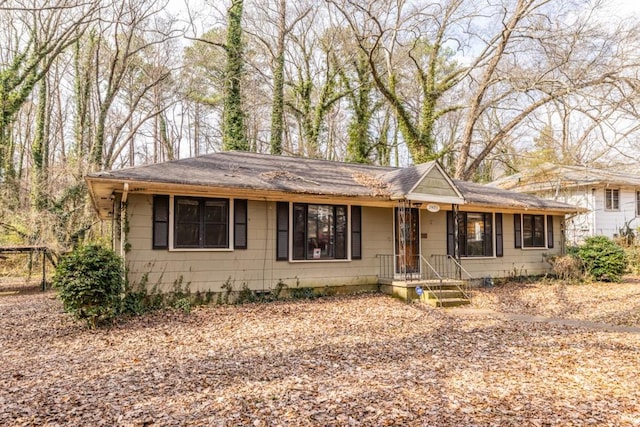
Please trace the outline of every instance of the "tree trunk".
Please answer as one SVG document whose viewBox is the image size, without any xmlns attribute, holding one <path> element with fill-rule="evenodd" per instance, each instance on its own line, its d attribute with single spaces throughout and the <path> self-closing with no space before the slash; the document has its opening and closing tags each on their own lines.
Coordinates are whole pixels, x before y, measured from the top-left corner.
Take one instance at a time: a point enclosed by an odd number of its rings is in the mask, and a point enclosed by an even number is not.
<svg viewBox="0 0 640 427">
<path fill-rule="evenodd" d="M 33 163 L 31 198 L 33 207 L 37 210 L 43 209 L 46 205 L 45 199 L 46 195 L 45 189 L 47 176 L 49 148 L 48 125 L 48 102 L 47 77 L 40 80 L 38 96 L 38 101 L 35 126 L 36 131 L 32 145 L 31 152 Z"/>
<path fill-rule="evenodd" d="M 273 98 L 271 118 L 270 150 L 271 154 L 281 154 L 283 149 L 282 145 L 284 122 L 284 75 L 285 53 L 286 14 L 286 0 L 280 0 L 279 6 L 278 33 L 278 37 L 275 61 L 275 66 L 273 74 Z"/>
<path fill-rule="evenodd" d="M 249 147 L 246 134 L 244 111 L 242 107 L 241 84 L 244 63 L 242 33 L 242 22 L 243 0 L 233 0 L 228 12 L 228 28 L 226 49 L 227 53 L 227 61 L 225 73 L 223 121 L 223 150 L 235 150 L 248 151 Z"/>
</svg>

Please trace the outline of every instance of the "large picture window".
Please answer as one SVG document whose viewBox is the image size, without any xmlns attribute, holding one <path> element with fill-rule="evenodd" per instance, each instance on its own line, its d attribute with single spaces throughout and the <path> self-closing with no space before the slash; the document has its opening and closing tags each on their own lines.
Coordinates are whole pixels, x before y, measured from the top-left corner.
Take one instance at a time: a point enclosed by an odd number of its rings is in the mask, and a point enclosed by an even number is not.
<svg viewBox="0 0 640 427">
<path fill-rule="evenodd" d="M 296 202 L 293 206 L 293 260 L 302 260 L 347 259 L 347 206 L 337 205 L 300 204 Z"/>
<path fill-rule="evenodd" d="M 174 248 L 229 248 L 229 201 L 225 199 L 211 199 L 180 197 L 175 197 L 174 216 Z"/>
<path fill-rule="evenodd" d="M 493 243 L 493 213 L 459 212 L 457 216 L 458 234 L 458 247 L 459 255 L 465 257 L 481 257 L 494 256 Z M 448 240 L 448 253 L 453 255 L 452 241 L 454 234 L 453 228 L 452 213 L 448 212 L 448 225 L 447 223 L 449 239 Z M 502 255 L 500 247 L 500 256 Z"/>
</svg>

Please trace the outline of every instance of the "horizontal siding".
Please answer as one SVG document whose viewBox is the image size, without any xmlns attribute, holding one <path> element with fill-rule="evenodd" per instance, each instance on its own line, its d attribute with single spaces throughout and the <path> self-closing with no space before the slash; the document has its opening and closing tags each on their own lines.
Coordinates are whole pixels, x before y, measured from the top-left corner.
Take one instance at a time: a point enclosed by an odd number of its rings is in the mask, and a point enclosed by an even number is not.
<svg viewBox="0 0 640 427">
<path fill-rule="evenodd" d="M 595 214 L 594 234 L 612 237 L 619 235 L 621 230 L 628 224 L 634 230 L 640 223 L 636 216 L 635 207 L 636 209 L 635 189 L 625 188 L 620 188 L 620 198 L 619 202 L 620 210 L 616 211 L 611 211 L 605 210 L 605 188 L 597 188 L 594 195 L 595 203 L 594 215 Z"/>
<path fill-rule="evenodd" d="M 579 244 L 587 237 L 595 235 L 602 235 L 612 238 L 620 234 L 620 230 L 627 225 L 634 230 L 640 225 L 640 219 L 636 215 L 636 191 L 640 191 L 640 188 L 622 187 L 611 186 L 607 188 L 620 189 L 620 209 L 616 211 L 605 210 L 605 187 L 584 186 L 560 190 L 558 193 L 541 193 L 537 196 L 565 202 L 569 204 L 588 209 L 587 213 L 577 215 L 567 220 L 566 235 L 568 244 Z"/>
<path fill-rule="evenodd" d="M 275 213 L 276 203 L 250 200 L 248 204 L 248 248 L 244 250 L 222 251 L 182 251 L 152 250 L 152 226 L 151 222 L 152 196 L 131 195 L 128 202 L 129 232 L 128 241 L 132 248 L 126 257 L 131 282 L 138 283 L 148 274 L 148 286 L 165 291 L 171 290 L 175 281 L 180 281 L 192 291 L 221 291 L 224 282 L 230 279 L 236 289 L 241 289 L 244 284 L 255 290 L 273 289 L 280 280 L 290 287 L 301 286 L 336 286 L 375 283 L 377 279 L 378 263 L 377 253 L 393 253 L 392 210 L 387 208 L 362 207 L 362 260 L 323 262 L 297 262 L 275 261 Z"/>
<path fill-rule="evenodd" d="M 554 249 L 515 249 L 513 214 L 503 214 L 503 243 L 504 257 L 461 258 L 461 263 L 464 269 L 468 271 L 474 279 L 490 276 L 495 277 L 507 277 L 515 275 L 534 275 L 543 274 L 549 271 L 550 267 L 549 263 L 545 261 L 544 255 L 560 254 L 562 250 L 561 217 L 554 217 Z M 445 255 L 447 250 L 446 241 L 446 212 L 442 211 L 435 213 L 421 211 L 422 238 L 421 242 L 423 254 L 428 261 L 432 255 Z"/>
<path fill-rule="evenodd" d="M 152 196 L 130 194 L 128 202 L 129 234 L 128 239 L 131 249 L 125 256 L 131 283 L 139 283 L 148 275 L 147 287 L 167 291 L 173 290 L 174 283 L 180 282 L 192 291 L 222 291 L 223 284 L 229 279 L 238 291 L 245 283 L 250 289 L 259 290 L 274 289 L 280 280 L 290 287 L 301 286 L 319 287 L 370 284 L 376 282 L 379 270 L 380 254 L 394 254 L 393 210 L 389 208 L 362 207 L 362 259 L 349 261 L 315 261 L 293 262 L 275 260 L 276 204 L 271 202 L 248 200 L 248 248 L 244 250 L 218 251 L 182 251 L 152 250 Z M 549 270 L 549 264 L 544 261 L 543 255 L 560 253 L 562 248 L 561 235 L 561 217 L 554 217 L 554 249 L 514 249 L 513 214 L 503 214 L 504 242 L 504 257 L 479 259 L 467 258 L 462 260 L 463 266 L 475 277 L 502 277 L 518 274 L 541 274 Z M 446 211 L 432 213 L 424 209 L 420 211 L 421 217 L 421 249 L 426 259 L 435 254 L 446 254 Z"/>
<path fill-rule="evenodd" d="M 422 180 L 416 187 L 413 192 L 423 194 L 445 196 L 458 197 L 458 195 L 452 187 L 447 179 L 442 175 L 438 169 L 434 167 Z"/>
</svg>

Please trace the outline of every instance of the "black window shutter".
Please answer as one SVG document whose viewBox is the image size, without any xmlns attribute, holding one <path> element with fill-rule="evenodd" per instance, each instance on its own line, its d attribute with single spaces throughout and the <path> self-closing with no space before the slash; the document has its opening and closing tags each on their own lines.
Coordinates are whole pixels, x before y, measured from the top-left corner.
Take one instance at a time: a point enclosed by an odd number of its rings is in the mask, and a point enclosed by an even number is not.
<svg viewBox="0 0 640 427">
<path fill-rule="evenodd" d="M 484 241 L 485 245 L 484 252 L 484 256 L 493 256 L 493 240 L 492 219 L 493 215 L 490 213 L 485 213 L 483 218 L 484 222 Z"/>
<path fill-rule="evenodd" d="M 504 253 L 503 252 L 503 234 L 502 217 L 502 213 L 496 213 L 495 216 L 496 241 L 496 257 L 503 257 Z"/>
<path fill-rule="evenodd" d="M 447 254 L 452 256 L 456 255 L 454 254 L 455 240 L 454 242 L 455 237 L 454 233 L 453 212 L 448 210 L 447 215 Z"/>
<path fill-rule="evenodd" d="M 153 198 L 153 225 L 152 248 L 155 249 L 168 249 L 169 223 L 169 196 L 165 195 L 155 195 Z"/>
<path fill-rule="evenodd" d="M 362 243 L 361 220 L 361 206 L 351 206 L 351 259 L 362 259 Z"/>
<path fill-rule="evenodd" d="M 553 222 L 553 217 L 554 216 L 551 215 L 547 216 L 547 246 L 548 248 L 552 248 L 554 247 L 554 243 Z"/>
<path fill-rule="evenodd" d="M 521 214 L 514 214 L 514 235 L 515 239 L 514 246 L 516 248 L 522 248 L 522 231 Z"/>
<path fill-rule="evenodd" d="M 248 213 L 247 211 L 248 203 L 246 199 L 234 199 L 234 249 L 247 249 L 248 231 Z"/>
<path fill-rule="evenodd" d="M 288 246 L 289 240 L 288 236 L 289 228 L 289 202 L 277 202 L 277 227 L 276 260 L 288 260 Z"/>
</svg>

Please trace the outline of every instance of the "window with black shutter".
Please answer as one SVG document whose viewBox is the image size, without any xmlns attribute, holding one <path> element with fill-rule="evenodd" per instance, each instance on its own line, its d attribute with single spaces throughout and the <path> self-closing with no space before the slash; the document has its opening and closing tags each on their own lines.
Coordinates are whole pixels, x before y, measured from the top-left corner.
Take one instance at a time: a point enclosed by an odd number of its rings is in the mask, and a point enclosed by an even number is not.
<svg viewBox="0 0 640 427">
<path fill-rule="evenodd" d="M 467 257 L 485 257 L 494 256 L 493 245 L 493 213 L 469 212 L 459 212 L 457 216 L 458 226 L 458 248 L 460 256 Z M 453 216 L 452 212 L 447 212 L 447 254 L 453 255 L 453 247 L 455 242 Z"/>
<path fill-rule="evenodd" d="M 553 227 L 553 216 L 549 215 L 527 214 L 514 214 L 514 232 L 515 248 L 529 248 L 533 249 L 540 248 L 553 248 L 554 244 Z"/>
</svg>

